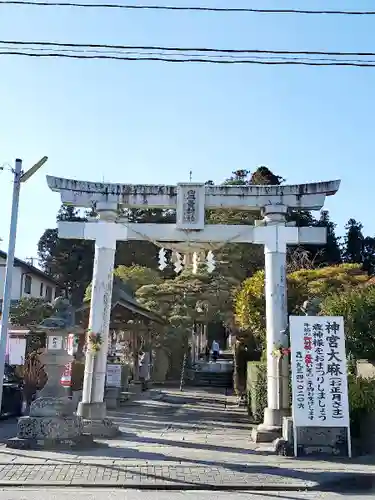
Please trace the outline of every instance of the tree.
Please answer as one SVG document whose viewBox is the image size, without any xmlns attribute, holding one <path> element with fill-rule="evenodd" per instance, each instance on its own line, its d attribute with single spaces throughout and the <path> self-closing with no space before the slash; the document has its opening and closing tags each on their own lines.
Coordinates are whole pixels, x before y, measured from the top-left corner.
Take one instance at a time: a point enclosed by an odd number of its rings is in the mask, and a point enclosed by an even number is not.
<svg viewBox="0 0 375 500">
<path fill-rule="evenodd" d="M 364 237 L 362 232 L 363 226 L 361 223 L 352 218 L 351 217 L 345 227 L 346 233 L 344 240 L 343 257 L 343 261 L 349 263 L 354 263 L 361 264 L 363 261 L 363 255 Z"/>
<path fill-rule="evenodd" d="M 239 170 L 233 171 L 231 176 L 224 181 L 223 184 L 228 185 L 247 185 L 250 183 L 249 178 L 250 170 L 241 169 Z"/>
<path fill-rule="evenodd" d="M 10 314 L 10 321 L 13 326 L 21 326 L 38 325 L 45 319 L 51 316 L 53 312 L 53 307 L 43 299 L 29 297 L 31 298 L 22 298 L 16 303 L 11 305 Z"/>
<path fill-rule="evenodd" d="M 310 221 L 306 215 L 310 212 L 305 212 L 304 218 L 306 225 L 314 227 L 325 227 L 327 236 L 326 243 L 322 245 L 304 245 L 302 247 L 307 254 L 308 258 L 312 264 L 312 267 L 329 266 L 339 264 L 342 262 L 339 240 L 335 234 L 335 229 L 336 225 L 330 220 L 329 211 L 322 211 L 318 220 L 316 220 L 310 215 Z"/>
<path fill-rule="evenodd" d="M 219 271 L 225 275 L 229 273 L 236 279 L 241 281 L 263 267 L 264 265 L 264 255 L 263 248 L 259 245 L 244 243 L 229 243 L 215 253 L 219 264 Z M 260 166 L 253 174 L 248 170 L 237 170 L 233 172 L 231 176 L 224 181 L 222 185 L 248 185 L 259 184 L 266 185 L 279 184 L 283 181 L 282 177 L 273 173 L 266 166 Z M 232 210 L 210 210 L 207 215 L 207 223 L 226 224 L 253 225 L 256 219 L 260 219 L 260 214 L 248 211 Z"/>
<path fill-rule="evenodd" d="M 211 275 L 204 271 L 201 265 L 196 275 L 192 274 L 190 269 L 185 270 L 173 279 L 165 280 L 159 284 L 145 285 L 137 290 L 136 297 L 146 308 L 157 313 L 166 319 L 168 326 L 154 332 L 154 345 L 163 347 L 169 354 L 172 365 L 171 369 L 174 374 L 179 373 L 183 356 L 187 349 L 188 340 L 195 323 L 226 322 L 232 321 L 233 315 L 233 300 L 234 288 L 239 283 L 235 280 L 225 277 L 216 272 Z"/>
<path fill-rule="evenodd" d="M 57 229 L 47 229 L 40 239 L 38 246 L 38 253 L 43 270 L 52 276 L 70 291 L 73 304 L 78 306 L 83 298 L 86 289 L 91 281 L 93 265 L 94 246 L 92 241 L 76 240 L 66 240 L 59 238 Z M 118 243 L 115 261 L 115 267 L 124 266 L 128 268 L 136 264 L 145 268 L 156 270 L 158 266 L 158 249 L 151 241 L 127 241 Z M 142 233 L 141 222 L 166 223 L 175 221 L 175 210 L 145 209 L 126 209 L 123 214 L 131 222 L 140 223 L 140 231 Z M 62 206 L 57 217 L 58 221 L 64 220 L 80 222 L 85 221 L 85 217 L 76 207 Z M 173 274 L 172 266 L 168 266 L 163 275 L 167 277 Z M 89 215 L 94 216 L 94 211 Z"/>
<path fill-rule="evenodd" d="M 336 237 L 335 230 L 336 225 L 330 220 L 329 212 L 325 210 L 321 212 L 319 220 L 316 222 L 315 226 L 320 227 L 325 227 L 327 231 L 327 237 L 326 244 L 315 248 L 315 253 L 316 257 L 315 259 L 316 265 L 323 265 L 327 266 L 339 264 L 342 262 L 340 246 L 338 237 Z"/>
<path fill-rule="evenodd" d="M 70 292 L 73 305 L 78 305 L 82 302 L 86 289 L 92 278 L 94 254 L 94 241 L 63 239 L 58 237 L 58 228 L 45 230 L 38 243 L 38 253 L 42 269 L 56 280 Z M 115 266 L 124 266 L 128 267 L 137 264 L 144 267 L 156 270 L 158 266 L 158 249 L 151 241 L 133 241 L 118 242 L 115 260 Z M 175 211 L 165 211 L 153 209 L 143 210 L 134 209 L 126 211 L 125 215 L 133 222 L 152 222 L 165 223 L 175 220 Z M 77 208 L 63 205 L 57 216 L 57 221 L 83 222 L 87 219 Z M 167 277 L 173 273 L 170 265 L 163 275 Z"/>
<path fill-rule="evenodd" d="M 130 267 L 134 265 L 139 265 L 146 268 L 157 270 L 159 265 L 158 258 L 158 253 L 159 249 L 153 242 L 146 240 L 132 240 L 128 241 L 119 241 L 117 245 L 117 249 L 115 262 L 115 266 L 121 266 Z M 129 222 L 140 223 L 139 232 L 142 233 L 142 223 L 154 223 L 163 224 L 176 222 L 176 211 L 173 209 L 126 209 L 123 214 L 128 218 Z M 173 269 L 170 264 L 163 272 L 163 277 L 171 277 L 173 274 Z"/>
<path fill-rule="evenodd" d="M 140 288 L 145 285 L 158 285 L 162 283 L 163 279 L 160 273 L 154 270 L 140 265 L 126 266 L 121 265 L 116 268 L 114 274 L 118 277 L 124 282 L 132 289 L 134 293 Z"/>
<path fill-rule="evenodd" d="M 367 287 L 350 288 L 335 294 L 327 296 L 321 307 L 322 314 L 330 316 L 343 316 L 345 321 L 346 347 L 348 355 L 355 360 L 363 358 L 371 361 L 375 361 L 375 286 L 371 285 Z"/>
<path fill-rule="evenodd" d="M 297 249 L 288 247 L 288 265 L 292 266 L 301 260 L 310 262 L 313 266 L 337 264 L 341 262 L 340 248 L 334 231 L 335 225 L 330 221 L 328 212 L 322 212 L 320 219 L 316 220 L 309 211 L 291 209 L 287 215 L 287 221 L 296 223 L 297 227 L 316 226 L 327 226 L 327 244 L 319 247 L 312 245 L 301 245 Z M 260 245 L 244 244 L 227 244 L 217 254 L 217 258 L 220 263 L 219 268 L 222 273 L 227 273 L 226 267 L 230 266 L 230 271 L 235 278 L 242 280 L 264 267 L 264 256 L 263 249 Z M 275 174 L 266 166 L 260 166 L 252 173 L 248 170 L 235 170 L 230 177 L 224 181 L 223 185 L 279 185 L 285 180 L 282 176 Z M 240 224 L 253 225 L 256 219 L 260 218 L 259 214 L 253 212 L 220 210 L 209 211 L 207 222 L 225 224 Z"/>
<path fill-rule="evenodd" d="M 363 269 L 372 277 L 375 273 L 375 238 L 371 237 L 365 237 L 363 245 Z"/>
<path fill-rule="evenodd" d="M 121 279 L 128 287 L 130 292 L 134 294 L 140 288 L 145 285 L 155 285 L 160 284 L 163 280 L 160 274 L 152 269 L 137 265 L 126 267 L 128 266 L 118 266 L 114 271 L 114 275 Z M 90 283 L 86 289 L 85 296 L 85 301 L 89 301 L 91 299 L 92 283 Z"/>
<path fill-rule="evenodd" d="M 317 297 L 323 299 L 333 293 L 361 286 L 368 281 L 368 276 L 364 273 L 359 265 L 343 264 L 342 265 L 313 269 L 304 269 L 290 273 L 287 277 L 288 310 L 289 314 L 300 314 L 300 308 L 306 300 Z M 264 271 L 258 271 L 255 275 L 244 281 L 236 296 L 234 304 L 237 324 L 242 329 L 251 333 L 264 342 L 266 329 L 265 316 Z"/>
<path fill-rule="evenodd" d="M 142 286 L 136 292 L 137 297 L 144 306 L 166 318 L 171 324 L 177 327 L 182 324 L 192 326 L 195 321 L 214 322 L 228 322 L 232 316 L 232 301 L 234 288 L 238 285 L 238 281 L 223 276 L 216 272 L 208 274 L 201 265 L 196 274 L 192 274 L 189 268 L 183 271 L 173 279 L 165 280 L 159 283 Z M 208 305 L 202 310 L 196 307 L 198 301 Z"/>
<path fill-rule="evenodd" d="M 42 269 L 60 283 L 62 287 L 68 290 L 71 295 L 73 305 L 79 305 L 82 301 L 85 290 L 92 277 L 94 250 L 94 245 L 92 241 L 67 239 L 58 238 L 58 229 L 46 229 L 39 241 L 38 246 L 38 253 Z M 62 221 L 81 222 L 86 220 L 75 207 L 67 206 L 62 206 L 57 216 L 57 221 Z"/>
<path fill-rule="evenodd" d="M 283 177 L 275 174 L 271 171 L 270 171 L 268 167 L 264 166 L 260 166 L 251 176 L 249 184 L 254 185 L 279 185 L 285 181 Z"/>
</svg>

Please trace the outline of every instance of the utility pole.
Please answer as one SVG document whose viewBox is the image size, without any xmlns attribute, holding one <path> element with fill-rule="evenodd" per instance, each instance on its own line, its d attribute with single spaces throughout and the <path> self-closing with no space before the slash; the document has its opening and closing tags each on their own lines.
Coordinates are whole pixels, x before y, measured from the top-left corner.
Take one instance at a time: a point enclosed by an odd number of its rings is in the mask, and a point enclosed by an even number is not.
<svg viewBox="0 0 375 500">
<path fill-rule="evenodd" d="M 2 405 L 3 385 L 6 349 L 8 333 L 10 306 L 11 302 L 12 284 L 15 250 L 17 228 L 18 216 L 19 202 L 21 183 L 25 182 L 40 169 L 43 164 L 49 159 L 45 156 L 25 173 L 22 170 L 22 159 L 15 159 L 15 166 L 12 172 L 14 176 L 11 215 L 7 256 L 5 271 L 5 278 L 3 298 L 0 337 L 0 410 Z"/>
</svg>

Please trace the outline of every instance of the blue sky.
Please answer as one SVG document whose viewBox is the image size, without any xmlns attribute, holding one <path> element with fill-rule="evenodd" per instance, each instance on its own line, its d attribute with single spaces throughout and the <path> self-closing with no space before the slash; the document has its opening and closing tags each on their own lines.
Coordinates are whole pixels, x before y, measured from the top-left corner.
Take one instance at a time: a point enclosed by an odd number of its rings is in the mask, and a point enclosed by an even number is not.
<svg viewBox="0 0 375 500">
<path fill-rule="evenodd" d="M 326 205 L 341 231 L 348 218 L 353 217 L 363 222 L 367 234 L 375 235 L 375 224 L 372 207 L 375 179 L 374 156 L 375 69 L 197 65 L 137 62 L 49 60 L 1 56 L 0 61 L 0 164 L 22 157 L 27 168 L 44 155 L 50 156 L 44 170 L 23 186 L 17 240 L 17 255 L 22 258 L 37 255 L 36 243 L 46 227 L 55 227 L 55 216 L 59 206 L 59 196 L 47 189 L 45 174 L 91 180 L 130 183 L 174 183 L 188 180 L 190 169 L 196 181 L 211 179 L 220 182 L 235 169 L 253 169 L 263 163 L 292 183 L 342 178 L 341 190 Z M 375 51 L 375 18 L 236 14 L 154 12 L 146 11 L 112 11 L 0 6 L 0 31 L 2 39 L 141 45 L 202 46 L 257 49 Z M 374 1 L 315 1 L 306 2 L 253 0 L 250 7 L 311 7 L 370 9 L 375 7 Z M 6 250 L 11 199 L 11 174 L 3 171 L 0 175 L 0 235 L 4 240 L 0 245 Z M 204 6 L 249 6 L 249 0 L 206 0 Z M 164 4 L 185 5 L 203 4 L 203 0 L 170 0 Z"/>
</svg>

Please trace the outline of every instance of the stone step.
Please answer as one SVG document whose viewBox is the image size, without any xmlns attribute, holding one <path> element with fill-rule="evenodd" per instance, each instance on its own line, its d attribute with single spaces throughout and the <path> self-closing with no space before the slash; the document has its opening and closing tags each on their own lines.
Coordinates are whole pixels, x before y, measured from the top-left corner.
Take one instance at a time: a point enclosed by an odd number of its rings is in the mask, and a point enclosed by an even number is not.
<svg viewBox="0 0 375 500">
<path fill-rule="evenodd" d="M 231 351 L 226 351 L 221 353 L 218 359 L 227 360 L 232 360 L 234 359 L 233 352 Z"/>
<path fill-rule="evenodd" d="M 231 388 L 233 385 L 233 374 L 230 372 L 195 372 L 192 381 L 192 385 L 207 386 L 224 387 Z"/>
</svg>

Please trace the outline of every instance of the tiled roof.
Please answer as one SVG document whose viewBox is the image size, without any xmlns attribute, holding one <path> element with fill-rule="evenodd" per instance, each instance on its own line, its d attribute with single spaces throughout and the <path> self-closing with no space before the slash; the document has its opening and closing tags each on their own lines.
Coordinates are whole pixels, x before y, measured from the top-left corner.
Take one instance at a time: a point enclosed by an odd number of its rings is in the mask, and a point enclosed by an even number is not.
<svg viewBox="0 0 375 500">
<path fill-rule="evenodd" d="M 47 274 L 36 267 L 20 259 L 16 258 L 14 260 L 14 266 L 17 267 L 22 267 L 23 269 L 27 269 L 30 274 L 33 274 L 38 276 L 58 286 L 61 286 L 61 284 Z M 6 260 L 7 256 L 6 252 L 0 250 L 0 258 L 2 258 Z"/>
</svg>

